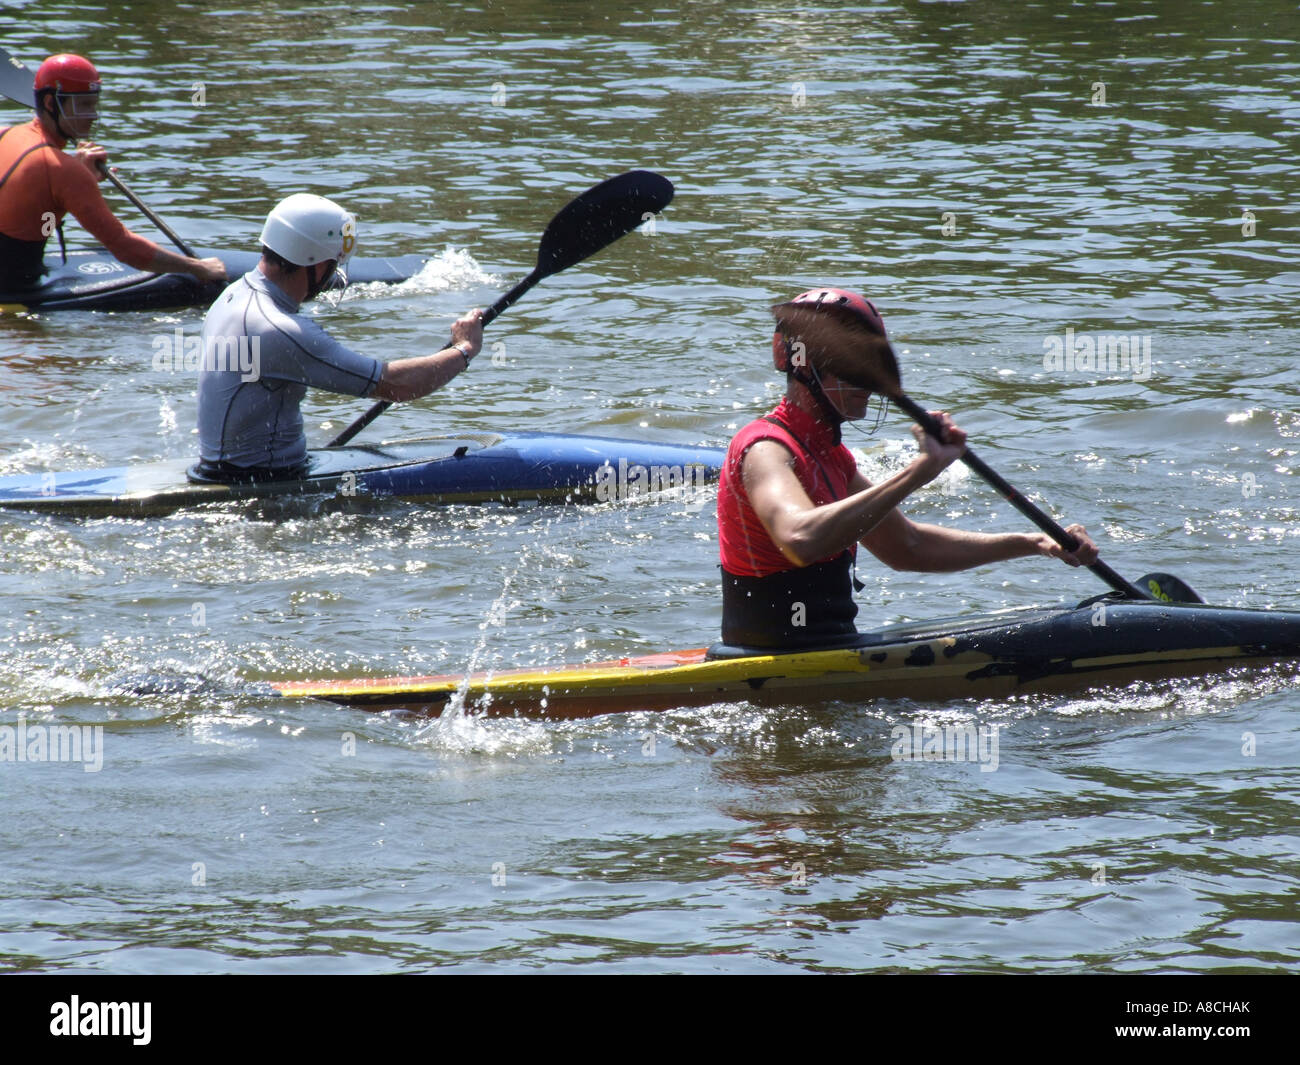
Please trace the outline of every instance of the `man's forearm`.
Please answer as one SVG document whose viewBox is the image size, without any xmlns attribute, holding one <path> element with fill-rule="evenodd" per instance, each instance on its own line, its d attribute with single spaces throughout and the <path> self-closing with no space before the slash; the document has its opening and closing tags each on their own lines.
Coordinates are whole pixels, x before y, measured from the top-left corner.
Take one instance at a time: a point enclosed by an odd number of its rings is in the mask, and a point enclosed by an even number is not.
<svg viewBox="0 0 1300 1065">
<path fill-rule="evenodd" d="M 837 553 L 861 539 L 913 491 L 934 476 L 918 460 L 886 480 L 835 502 L 804 509 L 788 508 L 786 513 L 778 515 L 778 526 L 772 537 L 785 555 L 798 565 L 803 566 Z"/>
<path fill-rule="evenodd" d="M 429 356 L 394 361 L 385 365 L 382 378 L 372 395 L 376 398 L 393 402 L 406 402 L 423 397 L 442 387 L 466 368 L 468 362 L 460 348 L 450 347 Z"/>
<path fill-rule="evenodd" d="M 1040 539 L 1033 534 L 1023 533 L 988 534 L 930 525 L 918 524 L 916 528 L 917 537 L 913 545 L 907 568 L 923 572 L 952 572 L 1006 560 L 1040 554 Z"/>
<path fill-rule="evenodd" d="M 202 260 L 193 259 L 161 247 L 156 247 L 152 258 L 148 265 L 140 268 L 146 269 L 158 273 L 183 273 L 203 279 L 203 273 L 201 265 Z"/>
<path fill-rule="evenodd" d="M 152 272 L 161 273 L 192 273 L 192 262 L 189 258 L 157 246 L 151 260 L 146 268 Z"/>
</svg>

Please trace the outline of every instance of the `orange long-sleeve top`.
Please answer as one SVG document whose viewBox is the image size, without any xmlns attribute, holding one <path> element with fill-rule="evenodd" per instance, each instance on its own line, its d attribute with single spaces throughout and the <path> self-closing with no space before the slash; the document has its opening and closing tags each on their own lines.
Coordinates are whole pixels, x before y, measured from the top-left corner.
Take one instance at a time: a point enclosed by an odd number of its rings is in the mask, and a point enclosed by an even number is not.
<svg viewBox="0 0 1300 1065">
<path fill-rule="evenodd" d="M 139 270 L 150 267 L 158 248 L 154 243 L 129 231 L 114 215 L 101 194 L 97 180 L 88 167 L 74 155 L 63 152 L 64 141 L 47 133 L 36 118 L 29 123 L 0 131 L 0 219 L 0 233 L 23 241 L 43 241 L 51 234 L 50 215 L 60 222 L 68 212 L 117 259 Z"/>
</svg>

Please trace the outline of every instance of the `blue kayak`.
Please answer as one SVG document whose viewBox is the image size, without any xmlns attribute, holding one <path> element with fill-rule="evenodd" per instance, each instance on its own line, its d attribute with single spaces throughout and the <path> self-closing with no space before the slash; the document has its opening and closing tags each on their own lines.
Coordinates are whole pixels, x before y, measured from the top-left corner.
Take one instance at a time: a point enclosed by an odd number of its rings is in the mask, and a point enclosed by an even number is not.
<svg viewBox="0 0 1300 1065">
<path fill-rule="evenodd" d="M 47 256 L 43 283 L 34 288 L 0 294 L 0 310 L 137 310 L 205 306 L 213 302 L 228 282 L 204 283 L 187 274 L 158 274 L 129 267 L 102 249 L 88 251 L 70 252 L 66 263 L 58 256 Z M 397 283 L 416 275 L 428 260 L 426 256 L 412 254 L 386 258 L 353 258 L 348 265 L 349 282 L 360 283 L 374 282 Z M 258 251 L 243 252 L 202 248 L 195 250 L 200 258 L 217 257 L 225 264 L 229 278 L 234 279 L 254 268 L 261 257 Z"/>
<path fill-rule="evenodd" d="M 435 504 L 552 500 L 597 503 L 662 493 L 702 504 L 709 495 L 708 485 L 717 479 L 725 453 L 722 449 L 599 437 L 525 432 L 504 434 L 471 432 L 457 436 L 434 436 L 377 444 L 310 450 L 308 474 L 299 479 L 241 484 L 218 483 L 200 479 L 192 459 L 167 460 L 132 466 L 0 477 L 0 509 L 42 511 L 77 516 L 159 516 L 189 507 L 240 500 L 303 497 L 337 497 L 341 506 L 388 498 Z"/>
</svg>

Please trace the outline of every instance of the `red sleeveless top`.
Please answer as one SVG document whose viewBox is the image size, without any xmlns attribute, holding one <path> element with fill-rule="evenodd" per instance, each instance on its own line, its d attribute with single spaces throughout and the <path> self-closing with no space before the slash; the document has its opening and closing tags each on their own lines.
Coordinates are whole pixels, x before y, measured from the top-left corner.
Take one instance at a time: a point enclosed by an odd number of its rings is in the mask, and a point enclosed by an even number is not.
<svg viewBox="0 0 1300 1065">
<path fill-rule="evenodd" d="M 844 498 L 858 466 L 849 450 L 837 440 L 835 430 L 786 399 L 765 418 L 757 419 L 739 431 L 731 441 L 720 478 L 717 510 L 721 563 L 724 571 L 740 577 L 761 577 L 798 568 L 776 546 L 752 508 L 744 487 L 740 466 L 748 449 L 761 440 L 774 440 L 788 449 L 795 458 L 794 471 L 813 504 L 822 505 Z M 839 557 L 842 551 L 819 562 Z"/>
</svg>

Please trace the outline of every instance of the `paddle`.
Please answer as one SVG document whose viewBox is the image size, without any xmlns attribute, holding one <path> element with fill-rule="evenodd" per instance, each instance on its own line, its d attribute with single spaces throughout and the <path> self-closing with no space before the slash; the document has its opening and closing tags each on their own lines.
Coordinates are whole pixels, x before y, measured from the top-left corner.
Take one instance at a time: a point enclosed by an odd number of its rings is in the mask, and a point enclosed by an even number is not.
<svg viewBox="0 0 1300 1065">
<path fill-rule="evenodd" d="M 35 109 L 33 72 L 4 49 L 0 47 L 0 94 L 29 108 Z M 188 257 L 197 258 L 193 250 L 164 222 L 139 199 L 111 169 L 101 165 L 100 170 L 127 198 L 135 206 Z"/>
<path fill-rule="evenodd" d="M 891 345 L 850 311 L 833 304 L 784 304 L 771 308 L 781 330 L 804 345 L 803 355 L 819 367 L 850 383 L 888 397 L 936 440 L 942 440 L 942 430 L 936 419 L 903 392 L 898 364 Z M 996 489 L 1010 503 L 1067 551 L 1077 550 L 1078 541 L 967 448 L 961 460 Z M 1101 560 L 1088 567 L 1114 589 L 1130 599 L 1146 600 L 1175 597 L 1159 580 L 1169 575 L 1152 574 L 1166 594 L 1161 596 L 1129 582 Z M 1178 580 L 1178 584 L 1195 598 L 1181 601 L 1200 601 L 1190 588 Z"/>
<path fill-rule="evenodd" d="M 34 110 L 35 106 L 34 81 L 34 73 L 4 49 L 0 47 L 0 93 L 12 100 Z"/>
<path fill-rule="evenodd" d="M 1135 583 L 1141 588 L 1147 589 L 1154 599 L 1178 603 L 1205 603 L 1204 599 L 1189 585 L 1181 579 L 1168 573 L 1156 572 L 1141 576 Z"/>
<path fill-rule="evenodd" d="M 674 187 L 666 178 L 649 171 L 634 170 L 603 181 L 575 198 L 554 216 L 541 237 L 536 268 L 484 312 L 481 323 L 486 326 L 541 280 L 583 260 L 640 226 L 646 219 L 664 208 L 673 199 Z M 326 446 L 332 448 L 343 446 L 391 405 L 391 401 L 382 401 L 375 404 Z"/>
<path fill-rule="evenodd" d="M 145 205 L 126 185 L 117 175 L 115 168 L 101 166 L 100 169 L 111 183 L 117 187 L 133 205 L 137 207 L 155 226 L 169 238 L 184 255 L 190 258 L 198 258 L 196 252 L 156 214 Z"/>
</svg>

